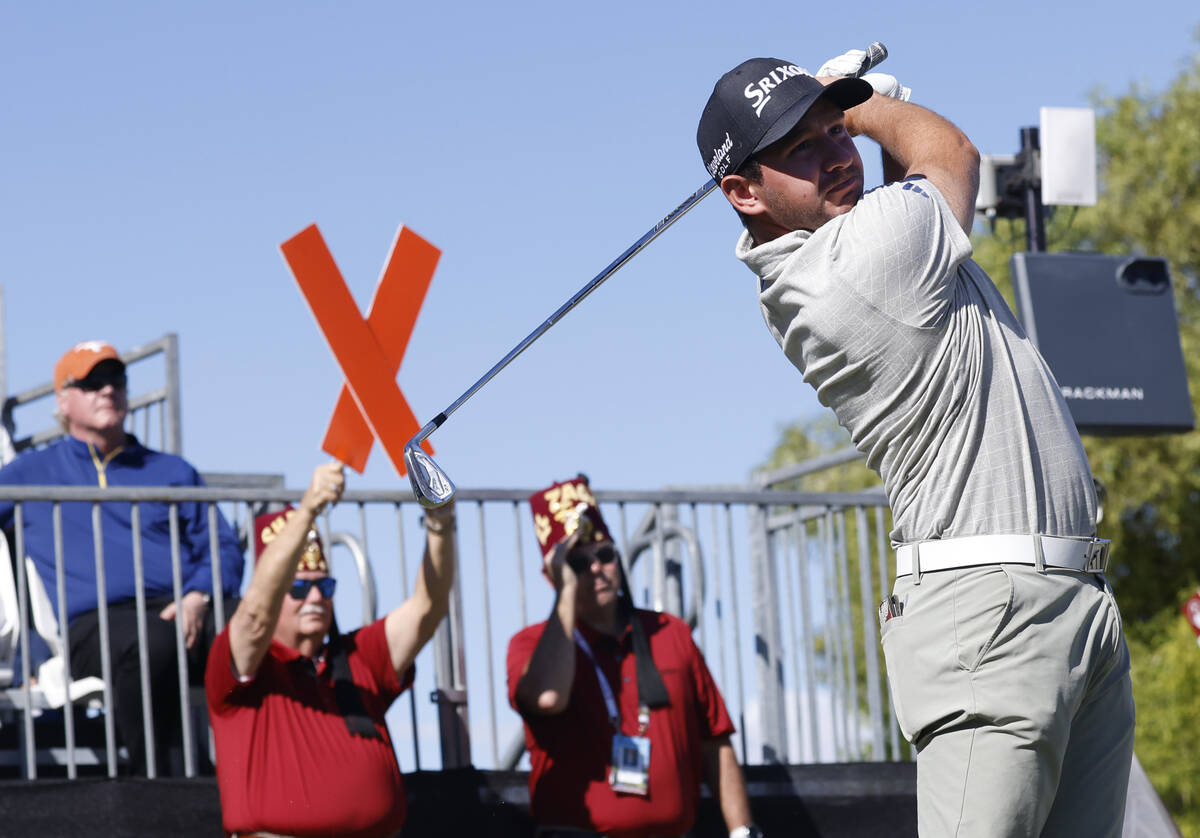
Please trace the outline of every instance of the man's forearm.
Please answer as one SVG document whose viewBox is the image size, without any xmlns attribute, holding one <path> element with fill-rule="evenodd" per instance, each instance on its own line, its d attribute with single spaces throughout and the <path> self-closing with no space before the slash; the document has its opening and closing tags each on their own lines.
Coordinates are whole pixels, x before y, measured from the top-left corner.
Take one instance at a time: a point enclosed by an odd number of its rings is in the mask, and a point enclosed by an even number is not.
<svg viewBox="0 0 1200 838">
<path fill-rule="evenodd" d="M 753 822 L 743 776 L 736 755 L 728 737 L 719 740 L 705 743 L 704 770 L 706 780 L 713 795 L 717 798 L 729 832 Z"/>
<path fill-rule="evenodd" d="M 563 711 L 569 702 L 575 675 L 575 646 L 574 637 L 576 622 L 574 607 L 575 597 L 574 587 L 566 586 L 559 592 L 554 608 L 524 673 L 519 680 L 516 695 L 519 705 L 527 711 L 539 714 L 555 714 Z"/>
<path fill-rule="evenodd" d="M 421 622 L 428 625 L 418 631 L 421 646 L 430 637 L 447 612 L 455 574 L 455 556 L 456 552 L 455 533 L 452 524 L 448 523 L 436 530 L 427 528 L 426 548 L 413 595 L 425 601 L 424 614 L 419 615 Z"/>
<path fill-rule="evenodd" d="M 240 675 L 249 675 L 256 671 L 270 644 L 286 593 L 295 576 L 298 560 L 316 516 L 314 511 L 301 506 L 274 539 L 263 550 L 246 593 L 230 621 L 230 643 L 234 666 Z"/>
<path fill-rule="evenodd" d="M 852 135 L 866 136 L 879 144 L 884 152 L 885 180 L 897 180 L 918 174 L 929 178 L 944 196 L 962 225 L 969 230 L 973 218 L 979 175 L 979 154 L 965 134 L 945 118 L 923 107 L 893 99 L 876 93 L 866 102 L 846 111 L 846 128 Z"/>
</svg>

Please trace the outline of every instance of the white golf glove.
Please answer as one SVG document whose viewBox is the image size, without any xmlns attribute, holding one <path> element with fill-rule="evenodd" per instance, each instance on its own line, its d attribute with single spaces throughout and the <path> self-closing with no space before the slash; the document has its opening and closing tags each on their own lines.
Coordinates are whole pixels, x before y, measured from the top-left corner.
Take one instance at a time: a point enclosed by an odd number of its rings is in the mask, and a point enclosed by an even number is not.
<svg viewBox="0 0 1200 838">
<path fill-rule="evenodd" d="M 861 70 L 867 53 L 859 49 L 854 49 L 827 61 L 821 66 L 816 75 L 820 77 L 833 77 L 854 76 Z"/>
<path fill-rule="evenodd" d="M 897 99 L 904 102 L 909 102 L 911 95 L 911 89 L 901 84 L 893 75 L 882 73 L 869 73 L 862 77 L 864 81 L 870 83 L 874 90 L 882 95 Z"/>
<path fill-rule="evenodd" d="M 830 77 L 853 76 L 860 71 L 866 58 L 866 51 L 853 49 L 824 63 L 817 73 L 818 77 Z M 902 85 L 893 75 L 882 73 L 870 73 L 862 77 L 880 94 L 907 102 L 911 96 L 911 89 Z"/>
</svg>

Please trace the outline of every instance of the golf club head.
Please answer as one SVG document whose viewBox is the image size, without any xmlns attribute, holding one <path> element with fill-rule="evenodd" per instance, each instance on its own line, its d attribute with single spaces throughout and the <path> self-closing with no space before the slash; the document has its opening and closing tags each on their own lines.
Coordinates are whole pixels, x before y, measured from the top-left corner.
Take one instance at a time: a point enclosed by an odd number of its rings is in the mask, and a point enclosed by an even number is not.
<svg viewBox="0 0 1200 838">
<path fill-rule="evenodd" d="M 405 447 L 404 458 L 412 489 L 419 503 L 426 508 L 435 508 L 443 506 L 452 500 L 456 491 L 452 482 L 445 473 L 433 460 L 418 447 L 411 444 Z"/>
</svg>

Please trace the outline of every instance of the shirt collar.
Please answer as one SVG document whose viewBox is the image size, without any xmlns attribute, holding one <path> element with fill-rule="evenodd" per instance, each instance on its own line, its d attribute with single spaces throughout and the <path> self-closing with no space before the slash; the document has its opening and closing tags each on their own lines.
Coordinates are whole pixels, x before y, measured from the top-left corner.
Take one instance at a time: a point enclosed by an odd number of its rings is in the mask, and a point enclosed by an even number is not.
<svg viewBox="0 0 1200 838">
<path fill-rule="evenodd" d="M 326 667 L 327 663 L 324 646 L 317 659 L 308 659 L 297 650 L 284 644 L 277 640 L 272 639 L 271 653 L 284 664 L 289 664 L 302 659 L 309 661 L 313 666 L 318 675 L 322 674 Z"/>
<path fill-rule="evenodd" d="M 61 439 L 63 443 L 73 455 L 88 459 L 92 458 L 88 442 L 76 438 L 69 434 L 65 434 Z M 142 446 L 134 434 L 126 433 L 124 443 L 116 457 L 122 456 Z"/>
<path fill-rule="evenodd" d="M 577 620 L 577 628 L 591 647 L 595 648 L 599 644 L 606 644 L 610 646 L 624 646 L 629 643 L 631 635 L 631 626 L 628 622 L 616 637 L 595 629 L 582 620 Z"/>
<path fill-rule="evenodd" d="M 734 254 L 757 275 L 764 280 L 772 280 L 781 268 L 784 261 L 807 242 L 812 235 L 812 231 L 804 230 L 797 230 L 785 234 L 761 245 L 755 245 L 753 239 L 748 231 L 743 231 L 738 240 Z"/>
</svg>

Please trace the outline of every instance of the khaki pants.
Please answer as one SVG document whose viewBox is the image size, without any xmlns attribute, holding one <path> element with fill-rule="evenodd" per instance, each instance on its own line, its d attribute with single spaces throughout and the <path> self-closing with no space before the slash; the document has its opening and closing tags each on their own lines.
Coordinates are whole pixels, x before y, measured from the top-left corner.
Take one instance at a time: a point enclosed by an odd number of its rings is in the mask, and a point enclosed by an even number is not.
<svg viewBox="0 0 1200 838">
<path fill-rule="evenodd" d="M 1113 594 L 1102 576 L 1016 565 L 996 565 L 925 573 L 916 585 L 911 575 L 897 579 L 892 593 L 903 605 L 902 615 L 881 622 L 881 636 L 899 727 L 918 751 L 918 825 L 921 838 L 939 837 L 1120 836 L 1132 755 L 1134 716 L 1127 651 Z"/>
</svg>

